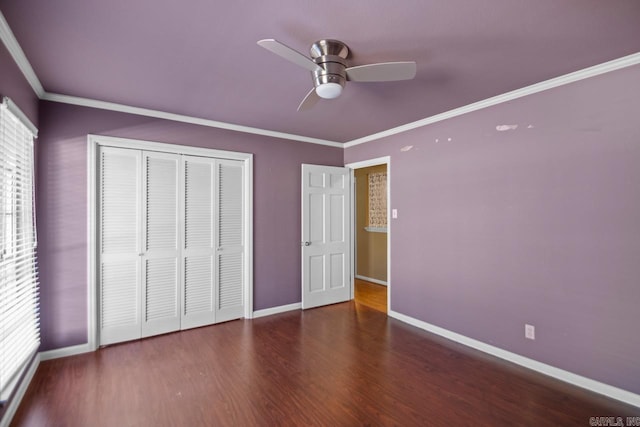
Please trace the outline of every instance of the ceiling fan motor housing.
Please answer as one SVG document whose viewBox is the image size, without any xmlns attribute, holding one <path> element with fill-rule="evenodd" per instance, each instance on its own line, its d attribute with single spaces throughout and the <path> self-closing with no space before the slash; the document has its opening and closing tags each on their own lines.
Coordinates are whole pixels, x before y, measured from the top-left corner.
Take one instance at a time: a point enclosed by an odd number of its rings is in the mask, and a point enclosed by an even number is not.
<svg viewBox="0 0 640 427">
<path fill-rule="evenodd" d="M 311 56 L 316 64 L 320 65 L 320 68 L 312 72 L 314 86 L 319 96 L 323 97 L 332 98 L 339 95 L 346 82 L 346 59 L 349 53 L 348 47 L 343 43 L 336 40 L 324 39 L 316 42 L 311 46 L 310 51 Z M 323 96 L 323 91 L 317 88 L 323 85 L 332 86 L 336 84 L 341 86 L 337 92 L 331 91 L 329 96 Z"/>
</svg>

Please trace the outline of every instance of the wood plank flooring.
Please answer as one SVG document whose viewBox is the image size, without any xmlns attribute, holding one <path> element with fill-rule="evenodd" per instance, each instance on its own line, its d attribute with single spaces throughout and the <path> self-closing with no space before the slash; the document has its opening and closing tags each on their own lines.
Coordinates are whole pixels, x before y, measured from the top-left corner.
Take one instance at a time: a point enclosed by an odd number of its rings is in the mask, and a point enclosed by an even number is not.
<svg viewBox="0 0 640 427">
<path fill-rule="evenodd" d="M 376 284 L 356 278 L 354 286 L 354 295 L 356 303 L 362 304 L 379 311 L 386 313 L 387 311 L 387 287 L 382 285 Z"/>
<path fill-rule="evenodd" d="M 14 426 L 258 426 L 302 425 L 306 426 L 413 425 L 475 425 L 588 426 L 590 417 L 609 415 L 621 416 L 640 415 L 640 410 L 532 372 L 404 324 L 364 305 L 348 302 L 306 311 L 295 311 L 248 321 L 242 320 L 111 346 L 92 353 L 42 362 L 13 421 Z"/>
</svg>

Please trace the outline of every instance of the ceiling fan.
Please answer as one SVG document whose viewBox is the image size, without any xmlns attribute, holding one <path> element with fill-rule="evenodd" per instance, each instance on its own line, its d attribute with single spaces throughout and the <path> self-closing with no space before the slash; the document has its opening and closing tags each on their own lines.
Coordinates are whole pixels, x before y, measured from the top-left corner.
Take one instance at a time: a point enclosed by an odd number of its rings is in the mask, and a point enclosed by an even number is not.
<svg viewBox="0 0 640 427">
<path fill-rule="evenodd" d="M 265 39 L 257 42 L 258 45 L 287 60 L 310 71 L 312 75 L 314 86 L 298 106 L 298 111 L 306 111 L 315 105 L 320 98 L 331 99 L 338 97 L 342 92 L 346 81 L 365 82 L 374 82 L 408 80 L 413 79 L 416 74 L 416 63 L 412 61 L 378 63 L 348 67 L 346 61 L 349 54 L 349 49 L 346 44 L 338 40 L 328 39 L 318 40 L 310 46 L 310 58 L 274 39 Z"/>
</svg>

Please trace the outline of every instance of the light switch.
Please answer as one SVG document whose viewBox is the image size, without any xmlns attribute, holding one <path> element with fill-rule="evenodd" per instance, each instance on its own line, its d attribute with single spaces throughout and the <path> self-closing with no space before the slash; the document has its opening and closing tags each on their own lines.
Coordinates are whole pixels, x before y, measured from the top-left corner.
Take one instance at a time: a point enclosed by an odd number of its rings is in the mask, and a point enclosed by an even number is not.
<svg viewBox="0 0 640 427">
<path fill-rule="evenodd" d="M 397 209 L 392 209 L 392 217 L 393 219 L 397 219 L 398 217 L 398 213 Z"/>
</svg>

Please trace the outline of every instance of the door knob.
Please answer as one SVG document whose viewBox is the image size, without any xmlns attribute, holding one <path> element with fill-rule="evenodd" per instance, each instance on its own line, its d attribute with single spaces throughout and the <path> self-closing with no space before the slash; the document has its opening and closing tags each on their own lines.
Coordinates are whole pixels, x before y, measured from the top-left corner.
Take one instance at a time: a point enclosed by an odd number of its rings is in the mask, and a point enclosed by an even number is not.
<svg viewBox="0 0 640 427">
<path fill-rule="evenodd" d="M 305 241 L 301 243 L 305 246 L 310 246 L 311 244 L 311 242 L 307 241 Z"/>
</svg>

